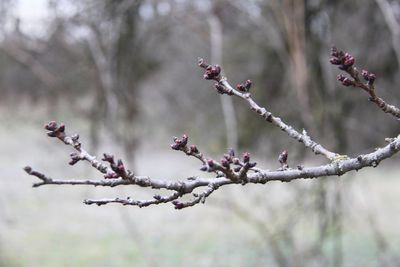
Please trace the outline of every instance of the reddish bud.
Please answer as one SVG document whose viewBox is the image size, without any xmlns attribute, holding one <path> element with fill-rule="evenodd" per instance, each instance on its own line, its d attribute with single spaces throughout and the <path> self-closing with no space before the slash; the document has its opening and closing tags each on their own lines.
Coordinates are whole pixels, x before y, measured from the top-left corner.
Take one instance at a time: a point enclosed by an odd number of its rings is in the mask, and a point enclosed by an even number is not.
<svg viewBox="0 0 400 267">
<path fill-rule="evenodd" d="M 347 53 L 346 52 L 343 58 L 343 66 L 347 68 L 352 66 L 355 62 L 355 60 L 353 56 Z"/>
<path fill-rule="evenodd" d="M 63 123 L 59 124 L 61 125 L 55 130 L 61 132 L 65 132 L 65 124 Z"/>
<path fill-rule="evenodd" d="M 242 92 L 246 92 L 246 89 L 244 85 L 242 84 L 237 84 L 236 88 L 238 88 L 236 89 Z"/>
<path fill-rule="evenodd" d="M 348 78 L 341 74 L 340 73 L 337 77 L 337 80 L 341 82 L 343 84 L 341 85 L 348 86 L 352 86 L 354 85 L 354 81 L 349 78 Z"/>
<path fill-rule="evenodd" d="M 376 75 L 367 71 L 368 70 L 362 70 L 361 74 L 365 80 L 369 82 L 369 84 L 371 84 L 375 81 L 376 77 Z"/>
<path fill-rule="evenodd" d="M 351 79 L 347 78 L 345 78 L 342 82 L 343 85 L 346 86 L 350 86 L 354 85 L 354 83 Z"/>
<path fill-rule="evenodd" d="M 184 134 L 181 139 L 177 138 L 178 137 L 173 137 L 174 144 L 171 144 L 171 148 L 175 150 L 180 150 L 186 146 L 188 141 L 188 136 L 185 134 Z"/>
<path fill-rule="evenodd" d="M 190 148 L 190 153 L 198 154 L 199 152 L 199 151 L 196 145 L 191 145 Z"/>
<path fill-rule="evenodd" d="M 220 162 L 223 167 L 228 168 L 229 168 L 229 161 L 226 159 L 221 159 L 221 161 Z"/>
<path fill-rule="evenodd" d="M 338 75 L 337 76 L 337 80 L 342 82 L 346 77 L 344 75 L 340 74 Z"/>
<path fill-rule="evenodd" d="M 340 65 L 341 64 L 341 60 L 337 59 L 339 58 L 333 57 L 331 58 L 329 59 L 331 60 L 329 60 L 331 64 L 336 65 Z"/>
<path fill-rule="evenodd" d="M 243 161 L 244 163 L 248 163 L 250 160 L 250 153 L 249 152 L 245 152 L 243 155 Z"/>
<path fill-rule="evenodd" d="M 214 79 L 215 80 L 219 80 L 220 76 L 221 68 L 219 65 L 213 65 L 215 66 L 208 65 L 206 68 L 206 70 L 203 76 L 204 79 L 210 80 Z"/>
<path fill-rule="evenodd" d="M 210 168 L 213 168 L 214 166 L 214 161 L 210 159 L 211 160 L 207 160 L 207 163 Z"/>
<path fill-rule="evenodd" d="M 185 133 L 182 137 L 181 141 L 181 145 L 184 146 L 186 146 L 188 141 L 188 137 Z"/>
</svg>

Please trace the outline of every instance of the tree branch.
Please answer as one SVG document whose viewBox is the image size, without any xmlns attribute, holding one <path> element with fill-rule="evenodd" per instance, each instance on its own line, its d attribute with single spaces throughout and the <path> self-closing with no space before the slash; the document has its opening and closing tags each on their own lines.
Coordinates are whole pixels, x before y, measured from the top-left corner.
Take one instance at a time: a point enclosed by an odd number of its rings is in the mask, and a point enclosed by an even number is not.
<svg viewBox="0 0 400 267">
<path fill-rule="evenodd" d="M 99 180 L 84 179 L 80 180 L 60 180 L 52 178 L 27 166 L 23 169 L 30 175 L 37 177 L 41 182 L 34 183 L 32 187 L 38 187 L 44 185 L 84 185 L 113 187 L 123 185 L 131 185 L 172 191 L 169 195 L 163 196 L 155 194 L 152 199 L 144 200 L 136 200 L 132 198 L 88 199 L 83 202 L 87 204 L 103 205 L 113 203 L 143 207 L 167 203 L 172 203 L 176 210 L 204 203 L 207 198 L 220 187 L 231 184 L 264 184 L 271 181 L 289 182 L 296 179 L 309 179 L 330 176 L 340 176 L 350 171 L 357 170 L 370 166 L 375 167 L 383 160 L 391 157 L 400 150 L 400 135 L 394 138 L 385 139 L 389 144 L 370 153 L 351 158 L 329 151 L 320 144 L 310 138 L 305 130 L 301 133 L 297 132 L 293 127 L 285 123 L 266 109 L 260 106 L 252 99 L 250 94 L 251 82 L 248 80 L 234 89 L 221 74 L 221 68 L 217 65 L 207 65 L 201 58 L 198 65 L 205 69 L 204 78 L 216 81 L 215 88 L 219 94 L 234 95 L 246 101 L 253 110 L 267 121 L 278 127 L 285 132 L 292 138 L 300 142 L 316 154 L 320 154 L 332 161 L 328 164 L 312 167 L 305 167 L 289 168 L 288 159 L 288 153 L 285 149 L 278 157 L 280 167 L 274 170 L 256 168 L 256 162 L 251 161 L 250 153 L 246 152 L 239 158 L 232 148 L 218 161 L 204 156 L 195 145 L 188 145 L 189 138 L 186 134 L 180 138 L 174 137 L 171 148 L 184 153 L 189 156 L 197 158 L 202 164 L 200 170 L 214 175 L 214 178 L 191 176 L 181 180 L 156 179 L 146 176 L 139 176 L 127 169 L 121 159 L 115 160 L 113 155 L 104 154 L 101 162 L 83 148 L 78 134 L 68 135 L 65 131 L 65 125 L 50 122 L 44 126 L 49 137 L 57 138 L 65 144 L 70 146 L 76 151 L 70 154 L 71 160 L 68 164 L 73 165 L 80 161 L 85 161 L 98 171 L 103 174 L 103 179 Z M 336 55 L 335 51 L 333 64 L 345 66 L 344 70 L 352 76 L 354 80 L 350 81 L 351 85 L 359 87 L 374 95 L 373 81 L 375 80 L 375 75 L 363 72 L 363 77 L 369 82 L 364 86 L 359 80 L 357 70 L 352 66 L 354 62 L 348 65 L 349 56 L 342 52 Z M 397 117 L 399 109 L 385 104 L 381 109 Z M 192 199 L 185 201 L 180 198 L 190 193 Z M 342 83 L 348 83 L 349 78 L 344 78 Z M 202 192 L 196 192 L 202 188 Z"/>
</svg>

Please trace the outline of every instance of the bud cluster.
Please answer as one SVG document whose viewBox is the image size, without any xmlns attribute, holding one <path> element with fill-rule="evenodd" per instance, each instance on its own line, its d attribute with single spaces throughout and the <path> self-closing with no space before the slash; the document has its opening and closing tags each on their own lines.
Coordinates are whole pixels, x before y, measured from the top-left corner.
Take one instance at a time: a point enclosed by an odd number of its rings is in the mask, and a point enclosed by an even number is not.
<svg viewBox="0 0 400 267">
<path fill-rule="evenodd" d="M 332 47 L 331 52 L 331 56 L 330 60 L 329 60 L 331 64 L 335 65 L 339 65 L 339 69 L 343 70 L 347 70 L 354 65 L 355 61 L 354 57 L 348 53 L 346 53 L 337 49 L 336 47 Z"/>
<path fill-rule="evenodd" d="M 48 129 L 47 135 L 50 137 L 57 137 L 61 139 L 62 139 L 66 136 L 65 131 L 65 126 L 62 122 L 59 126 L 56 121 L 53 121 L 46 123 L 44 127 L 47 131 Z"/>
<path fill-rule="evenodd" d="M 221 77 L 221 67 L 218 65 L 210 65 L 206 63 L 205 62 L 203 59 L 199 58 L 198 65 L 200 67 L 204 69 L 205 69 L 205 74 L 204 72 L 203 78 L 207 80 L 213 80 L 220 81 Z"/>
<path fill-rule="evenodd" d="M 239 172 L 244 165 L 247 164 L 248 167 L 251 168 L 256 166 L 256 162 L 250 162 L 250 153 L 248 152 L 243 153 L 242 160 L 242 161 L 237 157 L 235 157 L 235 154 L 233 149 L 228 150 L 228 154 L 224 154 L 224 158 L 222 159 L 221 160 L 221 165 L 225 167 L 224 164 L 229 166 L 229 164 L 232 164 L 236 166 L 233 170 L 235 172 Z"/>
<path fill-rule="evenodd" d="M 185 133 L 180 139 L 176 137 L 173 137 L 174 144 L 171 144 L 171 148 L 174 150 L 183 150 L 187 145 L 188 141 L 188 137 Z M 194 146 L 193 149 L 196 150 L 197 150 L 197 147 Z"/>
<path fill-rule="evenodd" d="M 115 179 L 120 177 L 124 179 L 127 177 L 128 177 L 129 174 L 124 165 L 121 159 L 118 159 L 116 163 L 114 157 L 114 156 L 110 154 L 104 153 L 103 156 L 102 160 L 108 162 L 113 172 L 106 173 L 104 176 L 104 178 L 109 179 Z"/>
<path fill-rule="evenodd" d="M 252 81 L 251 80 L 247 80 L 243 83 L 237 84 L 237 86 L 236 87 L 238 91 L 243 92 L 249 92 L 250 89 L 252 85 Z"/>
</svg>

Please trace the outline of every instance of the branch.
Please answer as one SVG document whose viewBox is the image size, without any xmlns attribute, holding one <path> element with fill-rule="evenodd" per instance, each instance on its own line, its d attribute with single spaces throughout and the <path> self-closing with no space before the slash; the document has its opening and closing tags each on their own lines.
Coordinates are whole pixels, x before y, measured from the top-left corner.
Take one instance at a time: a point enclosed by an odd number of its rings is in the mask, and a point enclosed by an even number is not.
<svg viewBox="0 0 400 267">
<path fill-rule="evenodd" d="M 234 95 L 245 100 L 253 110 L 267 121 L 280 128 L 291 137 L 310 149 L 316 154 L 321 154 L 328 158 L 331 162 L 322 166 L 290 168 L 288 162 L 288 151 L 284 149 L 278 158 L 281 167 L 274 170 L 256 168 L 256 162 L 252 162 L 250 153 L 246 152 L 239 158 L 233 149 L 229 149 L 227 153 L 223 155 L 219 161 L 205 156 L 200 151 L 196 145 L 189 145 L 189 137 L 185 134 L 180 138 L 174 136 L 171 148 L 199 160 L 202 165 L 200 170 L 211 174 L 215 177 L 210 178 L 191 176 L 181 180 L 156 179 L 146 176 L 139 176 L 127 169 L 121 159 L 115 160 L 114 156 L 109 154 L 103 154 L 102 162 L 83 148 L 78 134 L 68 135 L 65 131 L 65 125 L 51 122 L 45 125 L 49 137 L 58 139 L 76 151 L 70 154 L 71 159 L 69 164 L 73 165 L 80 161 L 88 162 L 92 167 L 103 174 L 103 179 L 97 180 L 81 179 L 73 180 L 54 179 L 27 166 L 23 169 L 30 175 L 37 177 L 41 182 L 34 183 L 33 188 L 45 185 L 81 185 L 113 187 L 123 185 L 146 187 L 154 189 L 165 189 L 172 192 L 164 197 L 156 193 L 151 200 L 136 200 L 130 197 L 125 198 L 91 199 L 84 200 L 85 204 L 103 205 L 113 203 L 143 207 L 167 203 L 173 204 L 176 209 L 181 209 L 202 203 L 221 186 L 232 184 L 264 184 L 271 181 L 289 182 L 296 179 L 307 179 L 331 176 L 340 176 L 350 171 L 357 170 L 370 166 L 375 167 L 383 160 L 391 157 L 400 150 L 400 135 L 394 138 L 385 139 L 389 144 L 370 153 L 350 158 L 330 151 L 311 139 L 304 129 L 301 134 L 274 115 L 265 108 L 259 106 L 251 97 L 250 90 L 252 83 L 248 80 L 234 89 L 221 74 L 221 68 L 217 65 L 212 66 L 207 64 L 201 59 L 198 65 L 205 69 L 204 78 L 217 81 L 215 88 L 219 94 Z M 373 83 L 375 79 L 375 75 L 365 72 L 361 75 L 369 82 L 364 86 L 359 80 L 357 71 L 352 65 L 355 61 L 348 66 L 348 60 L 353 61 L 347 55 L 339 51 L 335 60 L 340 61 L 340 67 L 353 77 L 352 85 L 362 88 L 374 96 L 374 101 L 384 101 L 374 95 Z M 398 108 L 384 104 L 381 109 L 396 116 Z M 190 194 L 192 199 L 186 201 L 180 198 Z M 349 78 L 345 78 L 342 82 L 348 83 Z"/>
<path fill-rule="evenodd" d="M 230 95 L 234 95 L 244 100 L 249 104 L 250 108 L 266 120 L 279 128 L 283 131 L 287 133 L 290 137 L 304 144 L 308 148 L 312 150 L 316 155 L 320 154 L 325 156 L 330 160 L 334 160 L 338 156 L 336 153 L 332 152 L 325 148 L 320 144 L 312 140 L 305 130 L 301 133 L 297 131 L 291 126 L 283 122 L 281 118 L 275 116 L 265 108 L 260 106 L 253 100 L 249 91 L 253 83 L 249 80 L 242 84 L 237 84 L 237 91 L 229 84 L 226 77 L 220 75 L 220 70 L 218 73 L 219 65 L 213 66 L 206 64 L 202 58 L 199 58 L 198 65 L 206 70 L 204 77 L 205 79 L 216 80 L 217 82 L 214 86 L 218 93 Z"/>
<path fill-rule="evenodd" d="M 158 189 L 164 189 L 176 191 L 170 195 L 165 197 L 158 195 L 154 195 L 152 200 L 135 200 L 129 197 L 125 199 L 120 198 L 93 200 L 85 200 L 84 204 L 93 204 L 102 205 L 110 203 L 117 203 L 125 205 L 133 205 L 141 207 L 171 202 L 176 209 L 180 209 L 193 206 L 199 203 L 204 203 L 206 198 L 222 185 L 235 184 L 259 183 L 264 184 L 271 181 L 276 181 L 289 182 L 296 179 L 318 178 L 319 177 L 340 175 L 353 170 L 358 170 L 368 166 L 376 167 L 383 160 L 392 156 L 400 150 L 400 136 L 390 140 L 388 145 L 371 153 L 344 160 L 333 162 L 325 165 L 314 167 L 292 169 L 288 168 L 274 171 L 255 169 L 252 167 L 256 163 L 251 163 L 249 154 L 245 153 L 242 160 L 235 158 L 232 150 L 221 159 L 221 163 L 208 159 L 201 170 L 212 172 L 218 170 L 225 176 L 212 178 L 189 177 L 184 180 L 173 181 L 151 178 L 147 176 L 135 176 L 129 170 L 130 175 L 126 178 L 120 177 L 105 178 L 101 180 L 59 180 L 49 177 L 44 174 L 34 170 L 30 166 L 23 168 L 27 173 L 38 178 L 41 182 L 32 184 L 35 188 L 44 185 L 86 185 L 112 187 L 123 185 L 133 185 Z M 63 142 L 88 155 L 85 159 L 92 164 L 92 166 L 101 172 L 110 172 L 110 168 L 99 162 L 92 156 L 75 143 L 69 143 L 70 137 L 63 132 L 66 136 L 60 138 Z M 194 199 L 186 202 L 176 200 L 184 195 L 191 193 Z M 282 164 L 286 164 L 287 154 L 283 152 L 278 159 Z M 192 193 L 198 187 L 208 187 L 202 193 Z M 180 143 L 182 151 L 186 151 L 187 145 L 183 145 L 179 139 L 175 139 L 175 144 Z M 231 164 L 237 165 L 238 168 L 230 169 Z M 203 162 L 203 157 L 196 154 L 199 159 Z M 229 158 L 231 158 L 232 163 L 227 164 Z M 249 174 L 248 170 L 253 170 L 253 173 Z M 194 152 L 188 152 L 192 156 Z M 207 170 L 203 169 L 205 165 Z M 55 125 L 52 121 L 51 125 Z"/>
<path fill-rule="evenodd" d="M 340 50 L 333 46 L 331 53 L 330 63 L 334 65 L 338 65 L 339 69 L 347 73 L 351 78 L 345 76 L 341 74 L 338 75 L 337 78 L 344 86 L 351 86 L 359 88 L 365 91 L 370 95 L 369 100 L 374 103 L 383 111 L 390 114 L 399 119 L 400 117 L 400 109 L 393 105 L 388 104 L 381 98 L 376 95 L 375 89 L 375 85 L 376 75 L 366 70 L 362 70 L 361 75 L 366 82 L 362 82 L 359 76 L 359 72 L 354 65 L 356 59 L 351 55 Z"/>
</svg>

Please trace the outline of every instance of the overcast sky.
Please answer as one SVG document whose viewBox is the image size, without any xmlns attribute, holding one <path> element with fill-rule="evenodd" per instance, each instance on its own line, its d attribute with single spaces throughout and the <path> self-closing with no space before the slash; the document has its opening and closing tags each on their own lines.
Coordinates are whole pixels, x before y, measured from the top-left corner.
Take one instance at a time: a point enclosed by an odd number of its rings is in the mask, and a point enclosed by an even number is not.
<svg viewBox="0 0 400 267">
<path fill-rule="evenodd" d="M 24 32 L 30 34 L 39 34 L 43 31 L 44 27 L 45 19 L 49 16 L 48 1 L 46 0 L 17 0 L 15 8 L 15 15 L 21 19 L 21 27 Z"/>
</svg>

